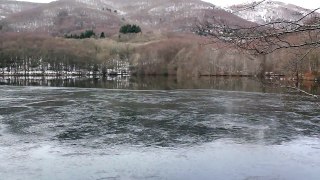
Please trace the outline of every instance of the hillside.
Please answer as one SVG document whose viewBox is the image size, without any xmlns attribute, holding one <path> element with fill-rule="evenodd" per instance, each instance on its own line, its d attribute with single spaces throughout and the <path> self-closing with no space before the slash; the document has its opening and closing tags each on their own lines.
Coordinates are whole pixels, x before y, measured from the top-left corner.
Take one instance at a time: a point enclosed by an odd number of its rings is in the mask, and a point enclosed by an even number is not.
<svg viewBox="0 0 320 180">
<path fill-rule="evenodd" d="M 31 9 L 40 5 L 41 4 L 35 3 L 25 2 L 17 1 L 5 0 L 1 0 L 0 3 L 0 20 L 5 18 L 13 14 L 24 11 L 30 9 Z"/>
<path fill-rule="evenodd" d="M 52 34 L 62 34 L 78 30 L 89 29 L 94 29 L 103 28 L 107 29 L 111 32 L 115 32 L 118 28 L 121 23 L 121 20 L 117 13 L 95 8 L 83 3 L 76 0 L 65 1 L 56 1 L 48 4 L 44 4 L 35 8 L 13 14 L 5 19 L 3 21 L 6 26 L 6 31 L 23 32 L 23 31 L 32 32 L 48 32 Z"/>
<path fill-rule="evenodd" d="M 135 1 L 121 0 L 115 2 L 110 0 L 62 0 L 51 3 L 40 5 L 32 9 L 27 10 L 12 14 L 2 21 L 4 31 L 23 32 L 48 32 L 55 35 L 59 35 L 85 29 L 92 29 L 103 30 L 110 34 L 116 33 L 121 25 L 127 23 L 135 23 L 143 27 L 144 31 L 178 32 L 189 31 L 193 28 L 196 23 L 203 22 L 209 22 L 214 23 L 226 22 L 231 25 L 248 26 L 252 23 L 242 19 L 231 13 L 200 0 L 137 0 Z"/>
<path fill-rule="evenodd" d="M 241 4 L 231 6 L 226 9 L 231 12 L 232 12 L 242 18 L 255 23 L 262 24 L 273 22 L 281 20 L 288 21 L 295 21 L 300 19 L 310 12 L 312 11 L 292 4 L 288 4 L 281 2 L 268 0 L 256 6 L 255 5 L 257 2 Z M 249 8 L 252 7 L 254 8 Z"/>
</svg>

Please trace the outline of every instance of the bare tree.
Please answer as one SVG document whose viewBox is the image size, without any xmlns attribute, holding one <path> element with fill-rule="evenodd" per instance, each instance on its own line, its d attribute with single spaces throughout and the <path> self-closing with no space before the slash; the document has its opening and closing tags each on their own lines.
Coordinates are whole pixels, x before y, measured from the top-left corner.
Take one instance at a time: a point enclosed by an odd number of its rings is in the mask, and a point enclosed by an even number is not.
<svg viewBox="0 0 320 180">
<path fill-rule="evenodd" d="M 280 20 L 275 21 L 263 24 L 254 24 L 242 27 L 228 24 L 215 18 L 215 23 L 203 22 L 198 24 L 195 30 L 199 35 L 205 36 L 210 39 L 209 43 L 223 44 L 223 46 L 232 46 L 237 48 L 242 51 L 255 55 L 261 56 L 264 62 L 265 60 L 265 56 L 279 50 L 294 49 L 298 53 L 289 62 L 288 67 L 297 81 L 299 80 L 301 69 L 303 62 L 310 53 L 320 49 L 320 18 L 317 12 L 320 8 L 320 7 L 309 12 L 299 19 L 294 21 Z M 297 84 L 294 86 L 284 86 L 284 87 L 297 90 L 298 91 L 317 98 L 318 96 L 308 93 L 300 89 Z M 235 12 L 234 13 L 258 6 L 266 0 L 258 2 L 256 2 Z"/>
<path fill-rule="evenodd" d="M 304 47 L 313 48 L 320 46 L 320 19 L 317 15 L 316 11 L 320 10 L 320 7 L 315 9 L 297 20 L 293 21 L 280 20 L 259 25 L 258 24 L 245 27 L 230 25 L 216 19 L 214 24 L 207 22 L 203 22 L 198 24 L 195 31 L 199 34 L 212 38 L 213 43 L 223 42 L 253 54 L 268 54 L 280 49 L 295 48 L 300 48 Z M 247 8 L 253 8 L 259 5 L 264 1 L 257 3 Z"/>
</svg>

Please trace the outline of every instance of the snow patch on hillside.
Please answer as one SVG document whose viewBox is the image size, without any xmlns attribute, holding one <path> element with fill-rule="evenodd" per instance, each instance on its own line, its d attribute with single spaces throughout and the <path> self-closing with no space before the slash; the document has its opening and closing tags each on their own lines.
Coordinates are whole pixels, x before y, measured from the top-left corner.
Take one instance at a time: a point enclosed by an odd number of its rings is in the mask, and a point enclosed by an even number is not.
<svg viewBox="0 0 320 180">
<path fill-rule="evenodd" d="M 234 12 L 234 14 L 244 19 L 261 24 L 272 22 L 279 20 L 293 21 L 302 18 L 302 17 L 310 12 L 310 10 L 290 4 L 287 4 L 282 2 L 272 1 L 266 1 L 254 7 L 252 3 L 246 4 L 248 3 L 237 5 L 231 6 L 227 8 L 226 9 L 230 12 Z M 249 7 L 253 6 L 253 8 Z"/>
<path fill-rule="evenodd" d="M 3 19 L 15 13 L 19 13 L 19 12 L 33 8 L 37 6 L 37 4 L 31 3 L 22 2 L 16 1 L 0 1 L 0 19 Z"/>
</svg>

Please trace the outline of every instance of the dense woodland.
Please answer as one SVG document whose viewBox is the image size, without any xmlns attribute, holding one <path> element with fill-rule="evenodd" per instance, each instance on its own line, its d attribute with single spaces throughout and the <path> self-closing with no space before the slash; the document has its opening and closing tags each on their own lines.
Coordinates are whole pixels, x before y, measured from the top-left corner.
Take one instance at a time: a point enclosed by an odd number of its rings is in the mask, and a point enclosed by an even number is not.
<svg viewBox="0 0 320 180">
<path fill-rule="evenodd" d="M 309 53 L 301 60 L 298 59 L 308 50 L 302 48 L 298 51 L 295 49 L 283 49 L 271 54 L 258 55 L 258 56 L 240 52 L 235 48 L 220 44 L 211 44 L 207 38 L 191 34 L 186 34 L 172 33 L 163 35 L 147 34 L 125 34 L 120 37 L 104 38 L 70 39 L 62 37 L 53 37 L 46 35 L 36 35 L 32 33 L 1 33 L 0 54 L 0 70 L 14 72 L 38 71 L 36 72 L 54 71 L 60 74 L 63 72 L 77 72 L 106 75 L 108 70 L 125 69 L 133 74 L 150 75 L 171 75 L 183 77 L 208 76 L 261 76 L 285 75 L 289 78 L 294 78 L 298 72 L 300 78 L 312 80 L 319 79 L 320 61 L 320 53 L 319 48 Z"/>
<path fill-rule="evenodd" d="M 26 71 L 43 71 L 50 70 L 59 72 L 64 71 L 86 71 L 97 72 L 105 74 L 108 69 L 113 69 L 122 64 L 128 63 L 128 54 L 131 49 L 122 45 L 109 42 L 104 42 L 93 39 L 85 39 L 81 40 L 60 38 L 56 37 L 51 37 L 44 35 L 39 35 L 19 33 L 4 33 L 0 35 L 1 40 L 0 49 L 0 68 L 13 72 Z"/>
</svg>

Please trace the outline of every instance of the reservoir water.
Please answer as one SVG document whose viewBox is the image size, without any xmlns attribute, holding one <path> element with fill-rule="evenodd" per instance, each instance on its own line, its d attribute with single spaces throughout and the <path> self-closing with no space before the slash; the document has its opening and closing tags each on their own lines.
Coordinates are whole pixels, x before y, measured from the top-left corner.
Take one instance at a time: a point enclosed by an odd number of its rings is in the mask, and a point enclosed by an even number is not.
<svg viewBox="0 0 320 180">
<path fill-rule="evenodd" d="M 296 93 L 290 93 L 265 86 L 257 80 L 248 78 L 207 78 L 195 81 L 185 81 L 152 77 L 143 79 L 74 79 L 68 80 L 58 79 L 44 80 L 2 79 L 0 89 L 0 179 L 9 180 L 21 179 L 25 180 L 42 179 L 54 180 L 75 179 L 79 180 L 94 179 L 179 179 L 183 180 L 194 179 L 284 180 L 298 180 L 302 179 L 315 180 L 320 179 L 320 113 L 319 100 Z M 313 85 L 309 91 L 318 92 L 318 85 Z"/>
</svg>

